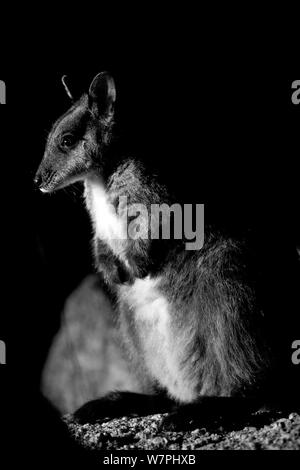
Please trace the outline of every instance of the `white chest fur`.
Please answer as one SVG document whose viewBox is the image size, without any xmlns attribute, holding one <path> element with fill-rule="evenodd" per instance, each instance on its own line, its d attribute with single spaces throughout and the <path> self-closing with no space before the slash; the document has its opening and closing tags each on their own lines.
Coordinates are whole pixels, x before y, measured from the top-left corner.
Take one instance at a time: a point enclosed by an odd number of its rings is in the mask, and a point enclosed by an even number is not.
<svg viewBox="0 0 300 470">
<path fill-rule="evenodd" d="M 178 338 L 172 319 L 172 307 L 165 296 L 159 288 L 160 279 L 148 276 L 144 279 L 137 279 L 132 286 L 120 286 L 120 298 L 121 304 L 124 302 L 131 311 L 135 321 L 145 363 L 151 375 L 163 386 L 167 389 L 171 396 L 183 401 L 188 402 L 194 399 L 194 390 L 185 379 L 185 372 L 181 366 L 181 354 L 184 350 L 184 346 Z"/>
<path fill-rule="evenodd" d="M 85 181 L 85 192 L 86 204 L 92 220 L 96 237 L 106 242 L 117 255 L 124 253 L 124 246 L 127 236 L 127 230 L 125 221 L 118 214 L 115 207 L 110 200 L 106 190 L 100 179 L 94 179 Z"/>
<path fill-rule="evenodd" d="M 159 279 L 155 279 L 148 276 L 143 279 L 137 279 L 131 287 L 125 287 L 122 291 L 122 296 L 127 302 L 129 306 L 135 313 L 137 317 L 142 320 L 149 321 L 149 320 L 158 322 L 162 330 L 165 328 L 168 318 L 168 305 L 167 301 L 158 289 Z"/>
<path fill-rule="evenodd" d="M 131 311 L 134 318 L 138 333 L 141 340 L 141 344 L 147 365 L 155 376 L 165 369 L 164 363 L 166 356 L 166 347 L 169 341 L 170 333 L 170 325 L 169 308 L 167 300 L 158 289 L 159 280 L 148 276 L 144 279 L 136 279 L 134 283 L 129 286 L 125 285 L 119 287 L 119 294 L 120 302 L 125 304 L 127 308 Z"/>
</svg>

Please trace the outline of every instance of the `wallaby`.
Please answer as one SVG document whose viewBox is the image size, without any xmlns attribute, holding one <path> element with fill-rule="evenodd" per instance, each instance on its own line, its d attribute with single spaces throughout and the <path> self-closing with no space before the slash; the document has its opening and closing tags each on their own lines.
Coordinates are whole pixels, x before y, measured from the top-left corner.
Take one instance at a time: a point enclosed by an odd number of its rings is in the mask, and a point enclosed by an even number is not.
<svg viewBox="0 0 300 470">
<path fill-rule="evenodd" d="M 228 398 L 255 398 L 270 369 L 272 354 L 265 330 L 263 309 L 257 292 L 252 254 L 244 240 L 227 236 L 206 226 L 204 245 L 200 250 L 187 250 L 183 240 L 172 239 L 166 240 L 127 236 L 128 221 L 133 227 L 138 218 L 139 229 L 149 227 L 147 216 L 134 218 L 125 211 L 122 202 L 125 196 L 128 205 L 141 204 L 150 209 L 152 204 L 172 204 L 176 201 L 166 185 L 140 158 L 126 156 L 115 150 L 113 137 L 115 115 L 116 89 L 114 79 L 105 71 L 94 78 L 87 93 L 82 95 L 54 125 L 49 135 L 44 156 L 35 177 L 35 182 L 43 193 L 50 193 L 78 181 L 84 181 L 86 205 L 93 225 L 95 266 L 109 288 L 116 313 L 118 333 L 125 357 L 145 394 L 115 392 L 86 404 L 74 414 L 80 422 L 94 421 L 101 418 L 137 412 L 146 413 L 183 407 L 183 416 L 191 415 L 200 419 L 206 415 L 219 413 L 218 402 L 228 411 Z M 160 226 L 162 222 L 158 219 L 150 222 Z M 63 82 L 70 98 L 71 93 Z"/>
</svg>

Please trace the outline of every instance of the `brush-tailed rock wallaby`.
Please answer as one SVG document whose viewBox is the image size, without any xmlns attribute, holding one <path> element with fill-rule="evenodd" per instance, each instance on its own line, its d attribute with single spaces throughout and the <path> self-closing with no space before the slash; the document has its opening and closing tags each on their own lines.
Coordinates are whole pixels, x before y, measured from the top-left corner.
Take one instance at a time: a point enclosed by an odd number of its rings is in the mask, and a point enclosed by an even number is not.
<svg viewBox="0 0 300 470">
<path fill-rule="evenodd" d="M 252 253 L 244 240 L 227 236 L 206 226 L 204 244 L 201 249 L 187 250 L 184 241 L 175 239 L 163 240 L 128 235 L 128 226 L 134 227 L 138 220 L 139 227 L 135 232 L 148 231 L 151 224 L 159 226 L 161 222 L 159 218 L 149 221 L 151 205 L 176 203 L 166 184 L 139 158 L 124 155 L 114 147 L 114 131 L 116 92 L 115 80 L 104 71 L 94 78 L 89 89 L 54 125 L 49 135 L 44 156 L 34 180 L 42 192 L 50 193 L 78 181 L 83 181 L 86 206 L 91 218 L 94 236 L 94 256 L 96 269 L 103 277 L 109 289 L 116 318 L 116 330 L 125 359 L 142 392 L 138 394 L 114 391 L 82 406 L 74 415 L 82 422 L 92 421 L 105 417 L 137 412 L 146 413 L 183 407 L 185 415 L 192 405 L 200 406 L 190 413 L 200 418 L 206 414 L 217 412 L 217 403 L 224 401 L 227 409 L 228 398 L 255 398 L 271 367 L 272 359 L 271 347 L 267 341 L 264 313 L 256 287 L 257 281 Z M 130 206 L 139 204 L 148 209 L 145 214 L 134 217 L 124 210 L 123 200 Z"/>
</svg>

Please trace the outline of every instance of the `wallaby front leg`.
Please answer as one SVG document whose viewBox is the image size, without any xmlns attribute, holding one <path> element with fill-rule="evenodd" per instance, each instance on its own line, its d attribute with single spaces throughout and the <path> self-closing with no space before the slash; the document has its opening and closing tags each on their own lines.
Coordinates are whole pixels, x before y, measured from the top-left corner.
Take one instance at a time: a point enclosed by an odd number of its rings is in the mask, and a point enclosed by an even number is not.
<svg viewBox="0 0 300 470">
<path fill-rule="evenodd" d="M 106 282 L 110 285 L 124 283 L 130 283 L 132 280 L 132 276 L 129 270 L 126 266 L 110 249 L 106 244 L 106 243 L 97 238 L 95 246 L 95 266 L 98 272 L 102 274 Z"/>
</svg>

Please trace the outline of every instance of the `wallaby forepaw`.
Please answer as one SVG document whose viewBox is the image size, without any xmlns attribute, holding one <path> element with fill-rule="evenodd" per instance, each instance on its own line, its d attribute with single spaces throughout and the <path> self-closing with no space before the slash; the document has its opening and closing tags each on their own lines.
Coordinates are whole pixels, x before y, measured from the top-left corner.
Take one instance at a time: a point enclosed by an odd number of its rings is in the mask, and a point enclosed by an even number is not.
<svg viewBox="0 0 300 470">
<path fill-rule="evenodd" d="M 177 432 L 191 430 L 196 428 L 197 424 L 195 420 L 190 416 L 185 416 L 180 412 L 176 411 L 169 414 L 163 418 L 161 423 L 159 427 L 161 431 Z"/>
</svg>

